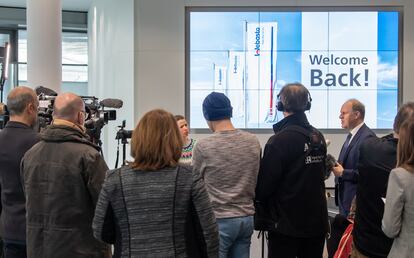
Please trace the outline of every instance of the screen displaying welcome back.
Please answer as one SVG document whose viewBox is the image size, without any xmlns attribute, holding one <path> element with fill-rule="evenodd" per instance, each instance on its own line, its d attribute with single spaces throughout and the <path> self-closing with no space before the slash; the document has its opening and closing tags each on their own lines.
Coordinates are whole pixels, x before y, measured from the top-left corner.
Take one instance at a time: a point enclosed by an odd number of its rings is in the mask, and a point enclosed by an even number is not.
<svg viewBox="0 0 414 258">
<path fill-rule="evenodd" d="M 207 128 L 202 112 L 202 101 L 212 91 L 222 92 L 228 96 L 233 106 L 233 114 L 232 121 L 236 127 L 252 129 L 263 128 L 271 128 L 273 124 L 283 119 L 283 113 L 276 111 L 277 95 L 285 83 L 300 82 L 308 88 L 312 99 L 312 107 L 306 114 L 311 124 L 318 128 L 334 129 L 341 128 L 339 116 L 341 105 L 350 98 L 355 98 L 364 103 L 366 108 L 365 121 L 368 127 L 382 129 L 391 128 L 398 107 L 399 11 L 289 12 L 221 12 L 190 11 L 189 16 L 189 63 L 187 69 L 189 73 L 189 109 L 191 128 Z"/>
</svg>

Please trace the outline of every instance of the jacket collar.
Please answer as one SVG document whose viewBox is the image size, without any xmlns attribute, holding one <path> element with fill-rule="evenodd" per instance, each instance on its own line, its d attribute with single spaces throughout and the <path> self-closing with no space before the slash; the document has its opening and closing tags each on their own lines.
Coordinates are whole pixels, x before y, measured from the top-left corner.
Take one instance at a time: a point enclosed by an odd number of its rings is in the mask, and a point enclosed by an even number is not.
<svg viewBox="0 0 414 258">
<path fill-rule="evenodd" d="M 311 126 L 308 121 L 306 116 L 305 113 L 301 112 L 302 113 L 295 113 L 286 117 L 277 123 L 273 125 L 273 129 L 275 133 L 279 132 L 285 128 L 289 126 L 294 125 L 305 127 L 311 127 Z"/>
<path fill-rule="evenodd" d="M 65 125 L 60 125 L 52 124 L 42 131 L 41 136 L 41 140 L 48 142 L 76 142 L 86 144 L 91 146 L 100 151 L 100 147 L 93 143 L 89 140 L 89 136 L 85 133 L 81 132 L 81 130 Z"/>
<path fill-rule="evenodd" d="M 26 124 L 20 122 L 14 121 L 8 121 L 5 127 L 6 128 L 21 128 L 32 129 L 31 127 Z"/>
</svg>

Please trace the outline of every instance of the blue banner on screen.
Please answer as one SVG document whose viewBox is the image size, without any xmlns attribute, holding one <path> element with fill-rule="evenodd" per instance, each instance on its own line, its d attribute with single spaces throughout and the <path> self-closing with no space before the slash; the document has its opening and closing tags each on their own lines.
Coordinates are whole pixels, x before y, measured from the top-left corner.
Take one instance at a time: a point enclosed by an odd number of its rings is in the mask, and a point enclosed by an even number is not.
<svg viewBox="0 0 414 258">
<path fill-rule="evenodd" d="M 213 91 L 224 92 L 230 99 L 233 106 L 233 122 L 237 128 L 270 128 L 275 123 L 283 119 L 283 115 L 276 110 L 277 94 L 286 83 L 300 82 L 308 88 L 312 97 L 312 109 L 306 113 L 311 123 L 318 128 L 336 129 L 340 127 L 339 113 L 341 106 L 347 99 L 356 98 L 365 104 L 366 109 L 365 122 L 372 128 L 391 128 L 398 104 L 399 11 L 361 11 L 355 12 L 345 11 L 343 12 L 190 12 L 190 67 L 190 119 L 192 128 L 206 128 L 207 126 L 202 114 L 202 102 L 205 96 Z"/>
</svg>

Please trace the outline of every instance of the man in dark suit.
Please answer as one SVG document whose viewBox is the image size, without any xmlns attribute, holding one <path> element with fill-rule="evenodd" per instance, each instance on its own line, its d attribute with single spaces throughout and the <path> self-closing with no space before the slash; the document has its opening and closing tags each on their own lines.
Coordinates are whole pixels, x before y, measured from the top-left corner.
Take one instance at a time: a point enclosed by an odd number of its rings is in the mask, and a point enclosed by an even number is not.
<svg viewBox="0 0 414 258">
<path fill-rule="evenodd" d="M 360 151 L 360 156 L 358 165 L 359 177 L 357 190 L 355 222 L 353 232 L 353 238 L 354 246 L 352 252 L 355 253 L 355 257 L 371 257 L 384 258 L 388 256 L 393 240 L 387 237 L 383 232 L 381 226 L 381 222 L 384 211 L 384 201 L 380 198 L 385 198 L 387 189 L 388 178 L 391 170 L 395 168 L 397 159 L 396 156 L 399 130 L 402 123 L 410 118 L 414 117 L 414 102 L 409 102 L 401 106 L 394 120 L 393 133 L 387 135 L 381 138 L 374 137 L 366 140 L 361 146 Z"/>
<path fill-rule="evenodd" d="M 366 139 L 376 135 L 373 131 L 365 125 L 364 121 L 365 113 L 365 106 L 359 101 L 355 99 L 348 100 L 342 105 L 339 118 L 341 119 L 341 124 L 343 128 L 349 131 L 347 138 L 341 149 L 337 165 L 332 169 L 335 176 L 335 200 L 339 208 L 340 215 L 348 216 L 351 204 L 356 192 L 358 177 L 357 165 L 359 158 L 359 149 L 362 142 Z"/>
<path fill-rule="evenodd" d="M 1 197 L 2 210 L 1 215 L 1 228 L 4 245 L 4 254 L 6 258 L 21 258 L 26 257 L 26 220 L 25 197 L 22 188 L 20 174 L 20 163 L 23 156 L 38 140 L 37 132 L 33 129 L 37 122 L 38 102 L 37 96 L 33 90 L 27 87 L 20 86 L 12 90 L 7 97 L 7 106 L 10 116 L 10 120 L 2 131 L 0 131 L 0 175 Z"/>
</svg>

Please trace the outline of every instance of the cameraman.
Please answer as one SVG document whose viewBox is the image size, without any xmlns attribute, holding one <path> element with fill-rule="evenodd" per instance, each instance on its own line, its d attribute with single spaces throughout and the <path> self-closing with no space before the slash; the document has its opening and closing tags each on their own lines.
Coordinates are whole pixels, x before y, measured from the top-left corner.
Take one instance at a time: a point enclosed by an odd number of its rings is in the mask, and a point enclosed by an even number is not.
<svg viewBox="0 0 414 258">
<path fill-rule="evenodd" d="M 22 160 L 21 170 L 24 180 L 24 188 L 27 200 L 27 253 L 29 258 L 48 257 L 71 258 L 83 257 L 98 258 L 110 257 L 110 251 L 109 246 L 96 240 L 92 233 L 92 221 L 98 196 L 108 167 L 99 152 L 99 148 L 90 142 L 85 132 L 84 123 L 86 118 L 85 104 L 80 97 L 72 93 L 65 93 L 57 96 L 54 102 L 53 123 L 41 133 L 41 141 L 28 151 Z"/>
<path fill-rule="evenodd" d="M 4 245 L 4 254 L 6 258 L 13 257 L 26 257 L 26 220 L 25 199 L 21 184 L 20 171 L 20 163 L 23 156 L 38 140 L 37 132 L 33 129 L 36 125 L 38 104 L 37 96 L 33 90 L 27 87 L 20 86 L 12 90 L 7 97 L 7 107 L 9 111 L 10 120 L 2 131 L 0 131 L 0 175 L 1 197 L 2 212 L 1 213 L 1 228 Z"/>
</svg>

